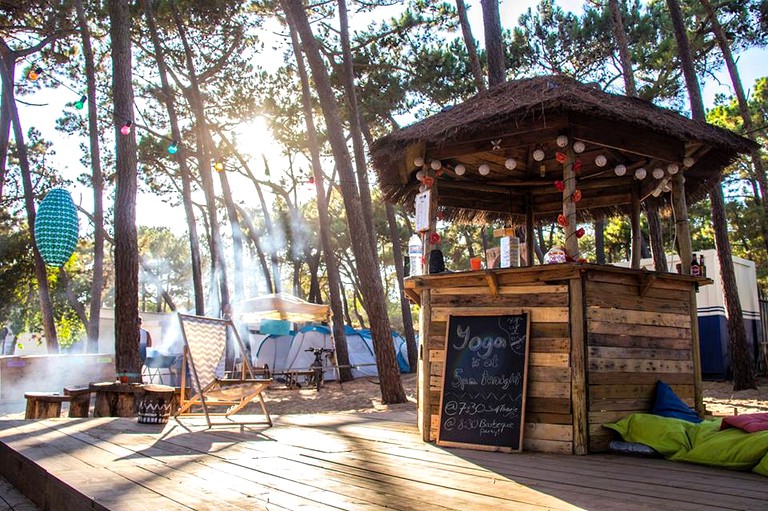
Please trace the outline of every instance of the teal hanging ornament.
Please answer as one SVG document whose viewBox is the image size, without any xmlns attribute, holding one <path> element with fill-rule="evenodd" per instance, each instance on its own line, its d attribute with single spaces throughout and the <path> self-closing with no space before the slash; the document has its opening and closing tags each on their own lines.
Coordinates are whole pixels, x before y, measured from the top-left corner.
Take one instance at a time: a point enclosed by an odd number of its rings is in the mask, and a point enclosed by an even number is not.
<svg viewBox="0 0 768 511">
<path fill-rule="evenodd" d="M 39 206 L 35 221 L 35 241 L 39 252 L 47 265 L 56 267 L 60 267 L 66 263 L 73 253 L 77 245 L 79 224 L 76 206 L 69 192 L 61 188 L 56 188 L 49 191 Z"/>
</svg>

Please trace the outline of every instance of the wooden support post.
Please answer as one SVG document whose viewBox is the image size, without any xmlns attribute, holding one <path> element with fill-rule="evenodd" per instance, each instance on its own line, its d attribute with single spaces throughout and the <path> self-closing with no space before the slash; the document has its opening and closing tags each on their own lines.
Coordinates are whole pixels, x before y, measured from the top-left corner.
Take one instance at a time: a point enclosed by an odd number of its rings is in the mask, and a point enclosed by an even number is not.
<svg viewBox="0 0 768 511">
<path fill-rule="evenodd" d="M 418 389 L 417 400 L 419 412 L 418 415 L 418 426 L 422 435 L 422 439 L 426 442 L 430 442 L 431 428 L 430 377 L 430 369 L 431 363 L 429 345 L 429 334 L 431 319 L 431 306 L 430 302 L 431 298 L 429 289 L 423 289 L 421 292 L 421 301 L 419 323 L 419 349 L 418 358 L 419 362 L 418 373 Z"/>
<path fill-rule="evenodd" d="M 695 288 L 690 291 L 691 323 L 692 353 L 694 376 L 694 394 L 695 408 L 701 418 L 705 412 L 705 406 L 703 402 L 703 388 L 701 366 L 701 361 L 698 320 L 696 293 Z"/>
<path fill-rule="evenodd" d="M 589 430 L 587 396 L 588 389 L 586 382 L 586 344 L 583 289 L 584 289 L 583 277 L 569 279 L 571 353 L 571 386 L 573 425 L 573 453 L 579 455 L 589 454 Z"/>
<path fill-rule="evenodd" d="M 534 265 L 535 249 L 535 237 L 534 228 L 535 216 L 532 197 L 529 192 L 526 196 L 526 266 L 530 266 Z"/>
<path fill-rule="evenodd" d="M 61 416 L 61 406 L 62 402 L 68 401 L 70 397 L 54 392 L 26 392 L 24 395 L 27 400 L 25 414 L 25 419 L 38 419 L 57 418 Z"/>
<path fill-rule="evenodd" d="M 576 230 L 577 224 L 575 203 L 573 199 L 573 195 L 576 189 L 576 181 L 574 168 L 575 156 L 574 150 L 570 147 L 566 151 L 567 159 L 563 169 L 563 182 L 564 186 L 563 193 L 563 204 L 562 211 L 567 223 L 564 227 L 565 237 L 565 250 L 567 255 L 575 259 L 579 258 L 578 240 L 576 236 Z"/>
<path fill-rule="evenodd" d="M 640 269 L 642 240 L 642 236 L 640 219 L 641 209 L 639 183 L 636 183 L 632 188 L 631 232 L 632 230 L 631 249 L 631 268 L 636 269 Z"/>
<path fill-rule="evenodd" d="M 692 245 L 688 220 L 688 215 L 685 194 L 683 170 L 672 176 L 672 204 L 675 221 L 676 236 L 678 252 L 683 274 L 690 275 L 690 271 L 692 258 Z"/>
<path fill-rule="evenodd" d="M 69 397 L 70 403 L 68 415 L 71 418 L 84 418 L 89 416 L 90 404 L 90 397 L 91 395 L 89 387 L 64 387 L 64 394 Z"/>
</svg>

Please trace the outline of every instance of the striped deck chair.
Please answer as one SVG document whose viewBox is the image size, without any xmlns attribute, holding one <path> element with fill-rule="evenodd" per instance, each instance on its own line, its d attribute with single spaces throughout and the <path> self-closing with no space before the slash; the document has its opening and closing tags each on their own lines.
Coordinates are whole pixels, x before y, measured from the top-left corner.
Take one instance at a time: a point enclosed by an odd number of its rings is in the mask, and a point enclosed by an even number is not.
<svg viewBox="0 0 768 511">
<path fill-rule="evenodd" d="M 208 426 L 228 424 L 272 424 L 262 393 L 272 382 L 272 378 L 256 378 L 250 362 L 245 355 L 246 350 L 231 319 L 222 319 L 182 314 L 178 314 L 184 342 L 184 349 L 181 378 L 181 398 L 180 407 L 174 416 L 205 416 Z M 231 373 L 217 376 L 216 371 L 224 356 L 228 335 L 231 341 L 236 342 L 242 356 L 242 366 Z M 265 420 L 254 422 L 236 421 L 229 417 L 241 411 L 247 404 L 259 401 Z M 227 418 L 226 421 L 212 422 L 211 416 Z"/>
</svg>

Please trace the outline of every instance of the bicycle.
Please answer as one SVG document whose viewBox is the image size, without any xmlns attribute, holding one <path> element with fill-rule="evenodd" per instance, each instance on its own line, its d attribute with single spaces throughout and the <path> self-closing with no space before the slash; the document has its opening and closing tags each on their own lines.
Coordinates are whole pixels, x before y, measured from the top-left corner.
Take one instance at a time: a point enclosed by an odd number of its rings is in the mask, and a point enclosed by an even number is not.
<svg viewBox="0 0 768 511">
<path fill-rule="evenodd" d="M 324 366 L 322 357 L 325 353 L 329 358 L 334 351 L 335 350 L 327 348 L 317 348 L 311 347 L 305 350 L 305 351 L 313 353 L 315 358 L 310 367 L 310 371 L 314 371 L 307 379 L 306 385 L 310 387 L 314 385 L 318 391 L 324 386 Z"/>
</svg>

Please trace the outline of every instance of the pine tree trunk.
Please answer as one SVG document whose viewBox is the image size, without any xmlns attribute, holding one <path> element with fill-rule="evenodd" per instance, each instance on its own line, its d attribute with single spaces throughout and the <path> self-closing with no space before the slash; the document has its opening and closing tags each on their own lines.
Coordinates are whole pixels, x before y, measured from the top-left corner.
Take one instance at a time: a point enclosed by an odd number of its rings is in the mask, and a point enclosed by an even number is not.
<svg viewBox="0 0 768 511">
<path fill-rule="evenodd" d="M 102 301 L 101 295 L 104 287 L 104 240 L 103 229 L 104 223 L 103 194 L 104 184 L 100 156 L 98 117 L 96 102 L 96 74 L 90 33 L 82 0 L 76 0 L 75 4 L 83 51 L 83 56 L 85 63 L 87 90 L 88 124 L 91 170 L 91 183 L 94 203 L 93 210 L 94 233 L 93 266 L 91 285 L 89 319 L 85 324 L 87 332 L 87 352 L 94 353 L 98 352 L 98 346 L 100 322 L 100 316 Z"/>
<path fill-rule="evenodd" d="M 385 204 L 387 218 L 390 232 L 390 240 L 392 244 L 392 249 L 397 280 L 404 331 L 403 332 L 406 342 L 409 365 L 412 372 L 416 372 L 418 360 L 418 348 L 416 342 L 410 303 L 405 295 L 404 288 L 404 258 L 401 246 L 401 242 L 398 232 L 394 206 L 389 203 Z"/>
<path fill-rule="evenodd" d="M 187 162 L 188 153 L 184 147 L 179 146 L 175 156 L 180 172 L 182 187 L 182 197 L 187 225 L 191 260 L 195 313 L 199 315 L 205 315 L 202 267 L 199 238 L 196 219 L 192 202 L 191 175 Z M 160 40 L 153 13 L 151 0 L 143 0 L 144 11 L 153 45 L 163 93 L 162 98 L 165 103 L 169 118 L 173 140 L 182 141 L 175 104 L 173 91 L 168 81 L 163 49 Z"/>
<path fill-rule="evenodd" d="M 109 0 L 110 34 L 112 44 L 113 100 L 116 120 L 114 132 L 116 149 L 115 250 L 115 360 L 117 374 L 132 382 L 141 382 L 141 362 L 139 353 L 138 300 L 138 249 L 136 225 L 137 167 L 137 147 L 134 128 L 126 135 L 121 134 L 122 123 L 133 119 L 133 103 L 131 42 L 130 35 L 131 23 L 130 4 L 119 0 Z"/>
<path fill-rule="evenodd" d="M 302 105 L 312 162 L 313 176 L 315 181 L 320 237 L 328 280 L 332 330 L 336 353 L 336 360 L 339 367 L 339 377 L 341 382 L 351 381 L 353 377 L 351 371 L 346 338 L 344 316 L 344 308 L 341 291 L 342 287 L 337 258 L 334 253 L 328 204 L 328 199 L 325 192 L 325 178 L 322 168 L 319 145 L 314 121 L 312 115 L 313 110 L 309 79 L 302 54 L 297 32 L 293 26 L 289 26 L 292 43 L 302 86 Z"/>
<path fill-rule="evenodd" d="M 290 24 L 294 26 L 299 35 L 310 66 L 328 131 L 328 136 L 339 175 L 340 183 L 352 245 L 358 271 L 361 276 L 361 289 L 365 297 L 379 375 L 383 403 L 387 404 L 407 402 L 400 376 L 392 342 L 392 334 L 381 279 L 381 274 L 376 254 L 370 242 L 370 234 L 366 232 L 368 227 L 355 183 L 354 173 L 331 83 L 301 0 L 282 0 Z"/>
<path fill-rule="evenodd" d="M 481 0 L 483 15 L 485 42 L 488 69 L 489 87 L 506 82 L 506 67 L 499 9 L 499 0 Z"/>
<path fill-rule="evenodd" d="M 717 251 L 721 269 L 721 274 L 728 318 L 729 344 L 731 348 L 731 361 L 735 391 L 755 387 L 754 372 L 749 356 L 744 321 L 737 287 L 730 246 L 724 198 L 721 186 L 718 182 L 710 192 L 711 210 Z M 689 94 L 693 119 L 706 123 L 706 117 L 698 81 L 695 72 L 680 7 L 678 0 L 667 0 L 678 46 L 678 50 Z"/>
<path fill-rule="evenodd" d="M 467 50 L 473 76 L 478 92 L 482 91 L 486 89 L 483 77 L 480 61 L 478 56 L 476 44 L 472 34 L 465 3 L 463 0 L 456 0 L 457 11 L 462 32 L 463 39 Z"/>
</svg>

